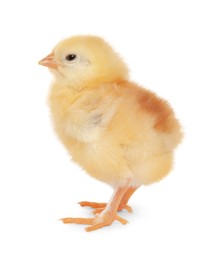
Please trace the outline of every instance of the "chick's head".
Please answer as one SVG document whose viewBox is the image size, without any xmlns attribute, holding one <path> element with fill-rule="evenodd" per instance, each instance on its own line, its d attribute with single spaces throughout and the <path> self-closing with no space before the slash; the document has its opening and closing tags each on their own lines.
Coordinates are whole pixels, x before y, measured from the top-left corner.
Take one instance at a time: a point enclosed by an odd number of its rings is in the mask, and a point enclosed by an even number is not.
<svg viewBox="0 0 221 260">
<path fill-rule="evenodd" d="M 128 71 L 126 66 L 122 60 L 114 51 L 109 44 L 99 37 L 93 36 L 76 36 L 64 40 L 57 45 L 54 49 L 52 53 L 39 62 L 42 65 L 49 67 L 54 75 L 56 80 L 65 85 L 69 85 L 74 87 L 77 86 L 95 82 L 108 82 L 116 80 L 122 80 L 127 79 L 128 75 Z"/>
</svg>

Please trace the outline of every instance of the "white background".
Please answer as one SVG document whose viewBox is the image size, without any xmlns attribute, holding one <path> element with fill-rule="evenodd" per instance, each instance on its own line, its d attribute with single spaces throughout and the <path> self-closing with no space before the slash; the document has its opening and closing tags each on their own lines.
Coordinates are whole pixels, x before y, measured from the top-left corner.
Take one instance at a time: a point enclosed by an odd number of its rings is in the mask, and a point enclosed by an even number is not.
<svg viewBox="0 0 221 260">
<path fill-rule="evenodd" d="M 1 1 L 0 12 L 1 25 L 0 56 L 0 154 L 0 259 L 88 259 L 149 259 L 153 260 L 158 259 L 221 259 L 221 183 L 220 179 L 221 171 L 221 101 L 221 6 L 220 1 L 189 0 L 118 1 L 81 0 L 77 1 L 21 1 Z M 72 162 L 52 130 L 47 102 L 47 95 L 51 77 L 47 69 L 37 65 L 38 60 L 47 55 L 58 41 L 74 34 L 95 34 L 104 37 L 124 58 L 131 70 L 131 78 L 140 84 L 153 90 L 170 101 L 183 125 L 185 138 L 177 151 L 175 168 L 167 178 L 152 186 L 140 188 L 130 201 L 135 214 L 120 214 L 131 222 L 125 226 L 115 222 L 111 227 L 89 233 L 85 232 L 83 226 L 71 225 L 64 225 L 57 220 L 62 217 L 90 217 L 90 210 L 82 208 L 75 203 L 82 200 L 107 201 L 113 191 L 107 186 L 91 178 Z"/>
</svg>

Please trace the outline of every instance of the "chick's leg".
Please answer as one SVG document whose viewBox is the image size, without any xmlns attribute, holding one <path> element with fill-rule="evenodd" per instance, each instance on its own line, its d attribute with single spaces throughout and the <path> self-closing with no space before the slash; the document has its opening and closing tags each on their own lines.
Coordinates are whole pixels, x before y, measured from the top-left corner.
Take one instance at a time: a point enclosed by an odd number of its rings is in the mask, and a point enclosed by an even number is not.
<svg viewBox="0 0 221 260">
<path fill-rule="evenodd" d="M 120 203 L 118 207 L 118 211 L 123 211 L 121 210 L 125 209 L 129 212 L 132 212 L 132 208 L 128 205 L 127 204 L 129 200 L 132 195 L 137 189 L 139 187 L 128 187 L 125 193 L 122 198 Z M 100 213 L 106 207 L 107 203 L 98 203 L 94 202 L 82 201 L 83 202 L 79 202 L 79 203 L 82 207 L 87 206 L 91 207 L 95 209 L 93 212 L 95 214 Z"/>
<path fill-rule="evenodd" d="M 78 224 L 87 224 L 92 226 L 86 228 L 86 231 L 91 231 L 99 229 L 105 226 L 111 225 L 114 220 L 117 220 L 123 224 L 126 224 L 127 222 L 126 220 L 117 215 L 117 210 L 122 199 L 128 188 L 128 186 L 117 187 L 110 201 L 106 206 L 104 210 L 99 214 L 96 215 L 95 218 L 67 218 L 61 219 L 65 224 L 69 224 L 73 223 Z"/>
<path fill-rule="evenodd" d="M 129 200 L 133 194 L 138 188 L 139 187 L 129 187 L 125 193 L 122 199 L 118 208 L 118 211 L 120 211 L 124 209 L 127 209 L 128 212 L 132 212 L 132 208 L 128 205 L 127 204 Z"/>
</svg>

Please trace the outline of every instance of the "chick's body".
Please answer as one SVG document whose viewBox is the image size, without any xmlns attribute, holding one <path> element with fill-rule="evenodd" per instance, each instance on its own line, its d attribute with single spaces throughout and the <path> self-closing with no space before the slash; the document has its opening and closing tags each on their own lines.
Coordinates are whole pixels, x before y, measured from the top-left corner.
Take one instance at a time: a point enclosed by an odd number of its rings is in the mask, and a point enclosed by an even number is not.
<svg viewBox="0 0 221 260">
<path fill-rule="evenodd" d="M 74 160 L 82 166 L 89 174 L 98 179 L 112 185 L 116 185 L 130 178 L 134 184 L 138 185 L 147 184 L 158 180 L 169 172 L 172 165 L 173 151 L 180 138 L 179 126 L 170 109 L 164 101 L 160 100 L 152 93 L 141 89 L 133 83 L 126 81 L 100 84 L 91 88 L 87 88 L 80 93 L 67 89 L 62 90 L 55 84 L 52 88 L 50 98 L 51 110 L 57 133 L 67 148 Z M 161 118 L 162 111 L 157 111 L 158 105 L 170 112 L 167 119 Z M 145 99 L 155 103 L 150 106 L 157 106 L 157 108 L 151 107 L 148 109 L 143 103 Z"/>
<path fill-rule="evenodd" d="M 84 168 L 86 172 L 95 178 L 116 187 L 130 186 L 135 187 L 152 183 L 159 180 L 169 172 L 172 166 L 174 149 L 180 141 L 182 136 L 179 123 L 175 117 L 173 111 L 167 102 L 158 97 L 153 93 L 128 80 L 127 67 L 107 43 L 98 37 L 86 36 L 80 36 L 68 39 L 62 42 L 54 49 L 53 58 L 55 69 L 51 66 L 56 79 L 52 85 L 49 98 L 52 117 L 57 134 L 71 155 L 74 161 Z M 75 62 L 67 61 L 70 54 L 75 55 Z"/>
</svg>

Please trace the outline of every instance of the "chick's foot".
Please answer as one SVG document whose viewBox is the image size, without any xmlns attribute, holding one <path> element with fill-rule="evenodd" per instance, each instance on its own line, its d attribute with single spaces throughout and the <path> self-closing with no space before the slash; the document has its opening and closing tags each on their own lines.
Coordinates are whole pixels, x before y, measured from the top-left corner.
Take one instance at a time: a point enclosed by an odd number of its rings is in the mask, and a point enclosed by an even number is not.
<svg viewBox="0 0 221 260">
<path fill-rule="evenodd" d="M 108 213 L 103 214 L 103 213 L 98 214 L 93 218 L 64 218 L 60 220 L 63 221 L 64 224 L 79 224 L 92 225 L 84 229 L 88 232 L 96 230 L 106 226 L 108 226 L 110 225 L 116 220 L 125 225 L 128 221 L 126 219 L 122 218 L 116 214 L 114 214 L 112 212 Z"/>
<path fill-rule="evenodd" d="M 128 185 L 124 185 L 126 186 L 120 186 L 116 188 L 108 204 L 103 203 L 85 202 L 80 202 L 81 207 L 82 206 L 90 206 L 94 208 L 98 211 L 95 217 L 93 218 L 68 218 L 60 219 L 66 224 L 70 224 L 72 223 L 77 224 L 81 224 L 92 225 L 88 227 L 87 226 L 86 231 L 93 231 L 101 228 L 105 226 L 109 226 L 110 225 L 116 220 L 123 224 L 127 224 L 127 220 L 124 219 L 117 215 L 117 212 L 121 205 L 125 205 L 125 201 L 123 197 L 126 193 L 128 189 Z M 105 207 L 104 209 L 102 208 Z"/>
<path fill-rule="evenodd" d="M 106 214 L 99 213 L 101 214 L 96 215 L 93 225 L 90 226 L 85 229 L 88 232 L 96 230 L 106 226 L 108 226 L 110 225 L 116 220 L 125 225 L 128 221 L 122 218 L 116 214 L 108 213 L 104 213 Z"/>
</svg>

